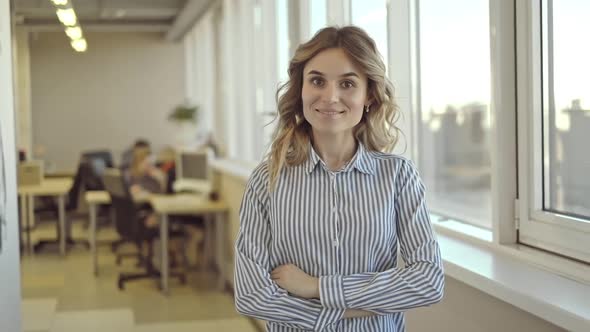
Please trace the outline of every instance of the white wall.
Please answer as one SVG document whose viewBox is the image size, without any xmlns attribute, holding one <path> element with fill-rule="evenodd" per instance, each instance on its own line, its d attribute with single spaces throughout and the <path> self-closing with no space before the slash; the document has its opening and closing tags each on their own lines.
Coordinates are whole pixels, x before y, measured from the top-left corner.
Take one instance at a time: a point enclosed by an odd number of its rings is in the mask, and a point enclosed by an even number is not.
<svg viewBox="0 0 590 332">
<path fill-rule="evenodd" d="M 178 142 L 175 125 L 167 121 L 167 116 L 174 106 L 185 101 L 185 80 L 184 51 L 182 43 L 167 43 L 159 33 L 85 33 L 89 44 L 87 53 L 76 53 L 71 49 L 63 32 L 46 32 L 33 35 L 30 48 L 33 122 L 33 138 L 34 146 L 44 145 L 46 159 L 58 170 L 72 170 L 78 161 L 80 150 L 107 148 L 113 152 L 116 160 L 120 157 L 121 152 L 139 137 L 148 138 L 156 149 L 167 144 L 173 145 Z"/>
<path fill-rule="evenodd" d="M 17 133 L 16 140 L 18 149 L 22 149 L 27 153 L 27 157 L 30 157 L 30 151 L 32 151 L 32 121 L 31 98 L 31 84 L 29 42 L 29 32 L 23 28 L 15 28 L 16 43 L 15 52 L 16 54 L 14 66 L 15 72 L 14 76 L 16 97 L 15 101 Z"/>
<path fill-rule="evenodd" d="M 407 312 L 406 317 L 407 330 L 415 332 L 440 331 L 467 332 L 494 332 L 498 331 L 541 332 L 559 332 L 564 330 L 540 318 L 452 278 L 446 276 L 445 283 L 445 294 L 442 302 L 430 307 L 414 309 Z"/>
<path fill-rule="evenodd" d="M 4 170 L 4 178 L 0 169 L 0 214 L 6 220 L 5 224 L 0 223 L 0 331 L 5 332 L 20 332 L 20 285 L 18 219 L 16 196 L 16 171 L 14 103 L 12 75 L 12 40 L 10 22 L 9 1 L 0 1 L 0 133 L 1 137 L 0 154 L 0 165 Z"/>
</svg>

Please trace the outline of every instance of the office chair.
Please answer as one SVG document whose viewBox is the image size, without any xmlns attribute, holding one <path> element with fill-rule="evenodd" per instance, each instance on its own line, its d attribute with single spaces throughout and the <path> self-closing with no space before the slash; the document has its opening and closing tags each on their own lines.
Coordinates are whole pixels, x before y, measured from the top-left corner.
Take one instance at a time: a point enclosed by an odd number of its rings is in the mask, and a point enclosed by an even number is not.
<svg viewBox="0 0 590 332">
<path fill-rule="evenodd" d="M 84 180 L 86 190 L 104 190 L 104 186 L 102 182 L 103 175 L 106 169 L 114 167 L 113 158 L 111 153 L 107 150 L 96 150 L 94 151 L 86 151 L 81 154 L 81 162 L 86 163 L 90 166 L 91 171 L 88 175 Z"/>
<path fill-rule="evenodd" d="M 118 279 L 118 288 L 123 290 L 126 282 L 134 280 L 150 278 L 160 278 L 160 274 L 152 264 L 153 250 L 152 246 L 153 242 L 159 235 L 159 228 L 152 229 L 145 226 L 142 214 L 138 207 L 134 202 L 126 186 L 119 170 L 109 169 L 104 172 L 103 181 L 105 188 L 109 193 L 111 197 L 112 207 L 114 209 L 116 230 L 120 237 L 126 240 L 134 243 L 138 250 L 140 258 L 144 263 L 145 273 L 120 273 Z M 178 278 L 182 284 L 186 283 L 186 276 L 182 273 L 171 273 L 170 276 L 174 278 Z M 147 256 L 143 256 L 142 246 L 143 242 L 147 242 L 148 248 L 148 252 Z M 177 237 L 184 237 L 184 233 L 180 232 L 170 232 L 170 238 Z"/>
</svg>

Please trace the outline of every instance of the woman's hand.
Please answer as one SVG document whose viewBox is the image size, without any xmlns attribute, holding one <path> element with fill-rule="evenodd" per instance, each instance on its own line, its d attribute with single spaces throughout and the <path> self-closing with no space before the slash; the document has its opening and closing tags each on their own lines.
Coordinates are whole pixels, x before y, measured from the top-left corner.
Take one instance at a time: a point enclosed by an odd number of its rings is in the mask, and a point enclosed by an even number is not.
<svg viewBox="0 0 590 332">
<path fill-rule="evenodd" d="M 282 265 L 274 269 L 271 273 L 271 279 L 277 283 L 280 287 L 297 296 L 308 299 L 315 298 L 319 298 L 319 279 L 309 275 L 304 272 L 296 266 L 292 264 L 285 264 L 287 265 Z"/>
</svg>

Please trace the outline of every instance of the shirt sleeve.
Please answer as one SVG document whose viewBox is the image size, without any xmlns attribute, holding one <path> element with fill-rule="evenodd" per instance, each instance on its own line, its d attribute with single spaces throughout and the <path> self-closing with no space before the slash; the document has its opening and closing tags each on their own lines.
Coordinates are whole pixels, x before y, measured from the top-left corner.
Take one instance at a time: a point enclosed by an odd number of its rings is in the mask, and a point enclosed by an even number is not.
<svg viewBox="0 0 590 332">
<path fill-rule="evenodd" d="M 396 181 L 396 188 L 397 198 L 395 202 L 396 224 L 399 240 L 401 255 L 405 263 L 405 267 L 388 269 L 382 272 L 363 273 L 344 276 L 334 275 L 320 277 L 320 297 L 322 305 L 327 308 L 346 308 L 367 310 L 379 314 L 385 314 L 403 311 L 411 308 L 430 305 L 440 301 L 443 295 L 444 283 L 444 275 L 439 246 L 434 234 L 425 202 L 425 189 L 412 162 L 405 161 L 400 167 L 400 172 Z"/>
<path fill-rule="evenodd" d="M 239 313 L 293 328 L 320 331 L 341 319 L 345 310 L 336 308 L 326 308 L 317 300 L 309 300 L 292 296 L 286 291 L 278 286 L 270 277 L 270 267 L 269 250 L 271 235 L 268 213 L 255 189 L 251 180 L 245 191 L 240 210 L 240 227 L 235 246 L 235 304 Z"/>
</svg>

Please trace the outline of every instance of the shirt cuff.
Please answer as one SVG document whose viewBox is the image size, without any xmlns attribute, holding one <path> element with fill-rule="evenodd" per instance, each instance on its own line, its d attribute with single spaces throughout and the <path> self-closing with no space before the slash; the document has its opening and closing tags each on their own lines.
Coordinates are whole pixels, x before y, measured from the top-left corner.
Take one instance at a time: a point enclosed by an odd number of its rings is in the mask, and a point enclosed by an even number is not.
<svg viewBox="0 0 590 332">
<path fill-rule="evenodd" d="M 321 276 L 319 279 L 319 287 L 320 299 L 322 306 L 326 308 L 341 309 L 347 309 L 343 288 L 343 283 L 342 276 L 335 275 L 333 276 Z"/>
<path fill-rule="evenodd" d="M 314 327 L 314 331 L 330 331 L 335 330 L 339 322 L 343 317 L 346 309 L 341 309 L 325 308 L 324 306 L 321 310 Z"/>
</svg>

